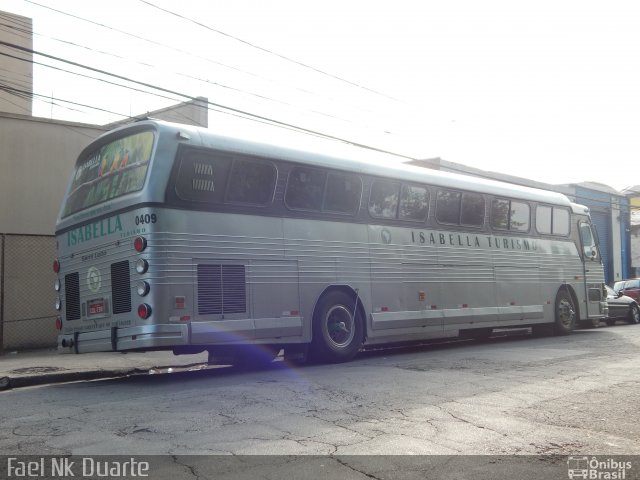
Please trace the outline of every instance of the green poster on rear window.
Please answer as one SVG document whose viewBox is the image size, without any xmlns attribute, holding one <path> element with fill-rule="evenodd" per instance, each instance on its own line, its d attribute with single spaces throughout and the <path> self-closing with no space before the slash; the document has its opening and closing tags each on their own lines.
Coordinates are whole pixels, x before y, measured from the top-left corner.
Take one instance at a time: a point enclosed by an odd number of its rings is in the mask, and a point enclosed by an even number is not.
<svg viewBox="0 0 640 480">
<path fill-rule="evenodd" d="M 84 209 L 94 206 L 125 194 L 141 190 L 144 184 L 153 146 L 154 136 L 152 132 L 143 132 L 118 139 L 103 146 L 77 164 L 73 179 L 66 202 L 63 216 L 67 216 Z"/>
</svg>

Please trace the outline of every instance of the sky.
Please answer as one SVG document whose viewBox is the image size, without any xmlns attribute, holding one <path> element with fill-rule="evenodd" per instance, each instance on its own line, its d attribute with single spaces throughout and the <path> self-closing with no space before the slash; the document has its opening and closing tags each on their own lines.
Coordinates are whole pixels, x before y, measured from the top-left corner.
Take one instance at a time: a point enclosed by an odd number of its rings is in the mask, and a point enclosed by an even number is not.
<svg viewBox="0 0 640 480">
<path fill-rule="evenodd" d="M 34 66 L 34 92 L 50 98 L 34 101 L 33 114 L 43 117 L 102 124 L 185 101 L 189 97 L 206 96 L 212 103 L 415 158 L 440 158 L 486 170 L 516 175 L 551 184 L 596 181 L 620 190 L 640 183 L 635 165 L 640 158 L 640 1 L 477 1 L 465 0 L 433 1 L 324 0 L 320 2 L 240 0 L 224 1 L 111 0 L 107 2 L 64 0 L 2 0 L 0 10 L 33 18 L 34 50 L 174 92 L 168 93 L 36 55 L 33 59 L 68 71 Z M 294 145 L 317 145 L 317 139 L 247 118 L 211 105 L 208 128 L 237 136 Z M 61 102 L 70 100 L 96 109 Z M 123 84 L 115 87 L 98 79 Z"/>
</svg>

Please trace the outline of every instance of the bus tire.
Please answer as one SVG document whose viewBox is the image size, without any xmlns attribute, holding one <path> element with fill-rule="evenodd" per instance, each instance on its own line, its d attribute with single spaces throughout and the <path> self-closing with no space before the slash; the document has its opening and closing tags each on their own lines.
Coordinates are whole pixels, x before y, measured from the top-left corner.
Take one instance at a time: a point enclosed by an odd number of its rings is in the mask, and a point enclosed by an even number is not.
<svg viewBox="0 0 640 480">
<path fill-rule="evenodd" d="M 571 333 L 575 327 L 577 318 L 575 303 L 568 289 L 564 288 L 557 293 L 555 304 L 555 316 L 554 331 L 556 335 L 567 335 Z"/>
<path fill-rule="evenodd" d="M 632 324 L 636 324 L 640 323 L 640 309 L 637 304 L 631 304 L 629 308 L 628 316 L 627 319 L 627 323 Z"/>
<path fill-rule="evenodd" d="M 356 298 L 343 291 L 330 291 L 321 297 L 315 309 L 313 319 L 313 334 L 310 352 L 312 360 L 329 363 L 338 363 L 348 361 L 354 357 L 362 345 L 364 328 L 362 314 L 357 307 Z"/>
</svg>

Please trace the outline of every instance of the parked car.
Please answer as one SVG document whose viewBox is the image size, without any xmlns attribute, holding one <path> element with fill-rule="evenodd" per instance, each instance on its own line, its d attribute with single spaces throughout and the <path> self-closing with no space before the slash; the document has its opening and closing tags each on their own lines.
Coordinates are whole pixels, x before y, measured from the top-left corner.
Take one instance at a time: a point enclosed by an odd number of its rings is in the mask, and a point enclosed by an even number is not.
<svg viewBox="0 0 640 480">
<path fill-rule="evenodd" d="M 609 314 L 605 322 L 609 325 L 613 325 L 618 320 L 625 320 L 629 323 L 637 324 L 640 323 L 640 308 L 637 301 L 629 296 L 622 294 L 622 290 L 617 292 L 612 288 L 606 285 L 607 295 L 607 301 Z"/>
<path fill-rule="evenodd" d="M 632 298 L 638 302 L 640 302 L 640 278 L 635 278 L 616 282 L 613 288 L 616 292 L 621 292 L 625 295 Z"/>
</svg>

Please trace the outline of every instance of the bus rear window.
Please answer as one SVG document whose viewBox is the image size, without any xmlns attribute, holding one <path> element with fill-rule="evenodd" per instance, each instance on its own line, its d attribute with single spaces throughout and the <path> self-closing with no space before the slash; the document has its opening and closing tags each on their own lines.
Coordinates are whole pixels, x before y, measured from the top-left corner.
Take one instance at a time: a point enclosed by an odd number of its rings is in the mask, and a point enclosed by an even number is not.
<svg viewBox="0 0 640 480">
<path fill-rule="evenodd" d="M 123 195 L 141 190 L 144 184 L 153 146 L 154 136 L 152 132 L 147 131 L 132 135 L 110 142 L 77 163 L 71 186 L 64 206 L 63 217 Z"/>
</svg>

